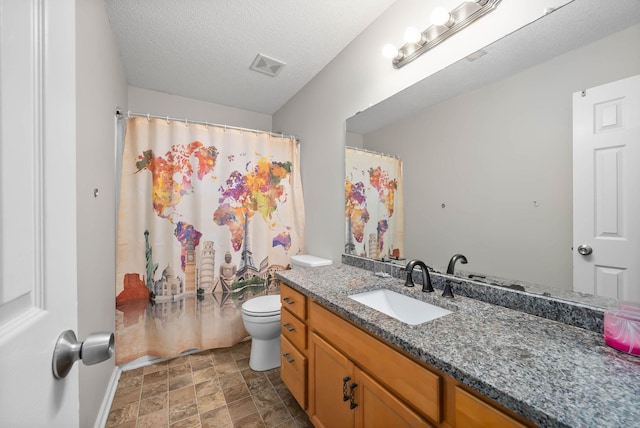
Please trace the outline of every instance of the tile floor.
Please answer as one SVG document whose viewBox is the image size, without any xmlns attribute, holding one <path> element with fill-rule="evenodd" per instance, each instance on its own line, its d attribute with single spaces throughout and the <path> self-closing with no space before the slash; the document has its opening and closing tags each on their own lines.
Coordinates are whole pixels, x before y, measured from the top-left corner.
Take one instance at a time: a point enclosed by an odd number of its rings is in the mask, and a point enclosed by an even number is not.
<svg viewBox="0 0 640 428">
<path fill-rule="evenodd" d="M 184 427 L 220 428 L 253 427 L 278 428 L 312 427 L 309 419 L 280 379 L 279 368 L 263 372 L 252 371 L 249 366 L 250 341 L 244 341 L 233 347 L 206 351 L 128 371 L 121 374 L 106 425 L 107 428 Z"/>
</svg>

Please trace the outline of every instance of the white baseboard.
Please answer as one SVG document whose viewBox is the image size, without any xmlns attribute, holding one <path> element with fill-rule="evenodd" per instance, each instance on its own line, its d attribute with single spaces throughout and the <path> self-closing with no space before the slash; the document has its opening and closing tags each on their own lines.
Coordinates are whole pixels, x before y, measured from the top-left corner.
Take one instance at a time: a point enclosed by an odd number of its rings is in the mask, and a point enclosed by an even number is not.
<svg viewBox="0 0 640 428">
<path fill-rule="evenodd" d="M 136 359 L 123 364 L 120 367 L 121 371 L 124 372 L 154 364 L 172 359 L 183 356 L 188 355 L 195 353 L 200 352 L 200 350 L 195 349 L 193 350 L 189 350 L 182 353 L 173 357 L 162 358 L 158 357 L 150 356 L 143 356 Z"/>
<path fill-rule="evenodd" d="M 104 428 L 106 424 L 113 399 L 115 394 L 122 369 L 116 365 L 113 371 L 108 385 L 100 408 L 93 428 Z"/>
</svg>

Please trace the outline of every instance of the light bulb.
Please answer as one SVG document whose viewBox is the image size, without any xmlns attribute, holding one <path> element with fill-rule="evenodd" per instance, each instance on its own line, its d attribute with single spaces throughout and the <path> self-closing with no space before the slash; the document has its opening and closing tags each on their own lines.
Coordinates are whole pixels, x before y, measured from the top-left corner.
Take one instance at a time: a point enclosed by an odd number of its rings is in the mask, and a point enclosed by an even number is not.
<svg viewBox="0 0 640 428">
<path fill-rule="evenodd" d="M 436 7 L 432 12 L 430 16 L 430 20 L 433 25 L 444 26 L 450 27 L 453 23 L 453 19 L 451 15 L 448 11 L 441 7 Z"/>
<path fill-rule="evenodd" d="M 399 56 L 399 51 L 396 47 L 391 44 L 385 44 L 383 47 L 382 52 L 384 57 L 388 59 L 393 59 Z"/>
<path fill-rule="evenodd" d="M 405 32 L 404 35 L 404 40 L 406 43 L 419 44 L 423 42 L 423 37 L 422 33 L 417 30 L 416 28 L 412 27 L 408 27 Z"/>
</svg>

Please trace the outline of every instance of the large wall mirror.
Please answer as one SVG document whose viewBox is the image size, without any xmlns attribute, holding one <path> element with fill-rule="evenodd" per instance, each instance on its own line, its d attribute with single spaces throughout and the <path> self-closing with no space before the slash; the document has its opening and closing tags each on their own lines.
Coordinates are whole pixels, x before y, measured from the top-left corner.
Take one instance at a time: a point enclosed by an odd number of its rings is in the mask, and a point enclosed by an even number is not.
<svg viewBox="0 0 640 428">
<path fill-rule="evenodd" d="M 463 276 L 472 274 L 532 285 L 562 297 L 573 296 L 573 158 L 573 93 L 640 74 L 640 2 L 633 0 L 608 1 L 576 0 L 566 5 L 407 89 L 347 120 L 347 144 L 398 156 L 404 163 L 405 240 L 403 257 L 421 259 L 438 270 L 444 270 L 450 258 L 457 253 L 465 254 L 469 264 L 457 266 Z"/>
</svg>

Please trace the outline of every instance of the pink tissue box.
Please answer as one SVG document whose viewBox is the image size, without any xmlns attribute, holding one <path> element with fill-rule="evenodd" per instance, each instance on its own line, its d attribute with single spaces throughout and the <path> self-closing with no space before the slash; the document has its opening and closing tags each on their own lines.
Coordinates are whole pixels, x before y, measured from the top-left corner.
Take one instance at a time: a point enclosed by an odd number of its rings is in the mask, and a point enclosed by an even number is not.
<svg viewBox="0 0 640 428">
<path fill-rule="evenodd" d="M 604 316 L 604 338 L 607 345 L 624 352 L 636 355 L 640 355 L 640 305 L 626 302 L 621 302 L 618 310 L 606 310 Z"/>
</svg>

